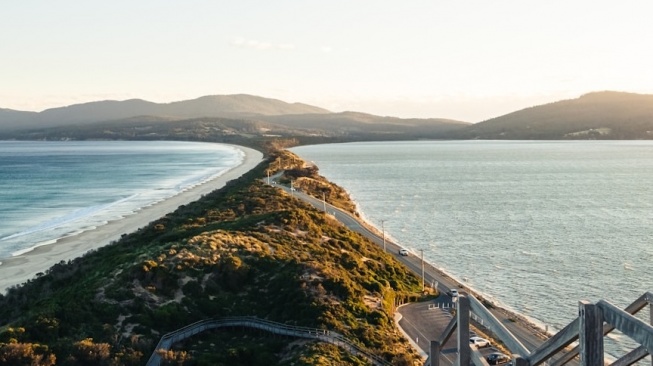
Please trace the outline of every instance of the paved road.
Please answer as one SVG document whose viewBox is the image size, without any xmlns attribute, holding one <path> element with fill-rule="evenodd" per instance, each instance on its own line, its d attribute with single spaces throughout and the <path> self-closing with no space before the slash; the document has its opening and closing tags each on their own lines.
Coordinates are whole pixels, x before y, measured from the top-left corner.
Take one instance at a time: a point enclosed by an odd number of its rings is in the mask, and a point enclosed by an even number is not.
<svg viewBox="0 0 653 366">
<path fill-rule="evenodd" d="M 385 244 L 381 233 L 377 230 L 367 226 L 359 219 L 347 212 L 313 197 L 298 191 L 293 191 L 282 185 L 275 185 L 290 194 L 309 203 L 320 210 L 325 210 L 350 229 L 367 237 L 372 241 L 381 246 L 385 245 L 386 251 L 392 255 L 416 274 L 421 277 L 422 273 L 422 261 L 420 257 L 411 252 L 409 256 L 401 256 L 397 253 L 402 247 L 386 239 Z M 540 330 L 522 321 L 514 321 L 518 318 L 502 309 L 495 308 L 490 310 L 495 317 L 528 349 L 532 351 L 545 341 L 545 337 Z M 437 283 L 440 294 L 446 294 L 450 288 L 459 288 L 460 284 L 430 264 L 424 262 L 424 279 L 426 284 Z M 408 333 L 418 338 L 421 333 L 430 340 L 436 340 L 449 322 L 442 325 L 441 318 L 433 319 L 427 316 L 418 321 L 409 319 L 404 322 L 406 327 L 399 323 L 405 330 L 410 329 L 409 322 L 413 324 L 419 323 L 429 330 L 418 330 L 424 328 L 418 328 L 417 333 Z M 424 339 L 416 344 L 426 353 L 429 343 Z M 405 306 L 409 310 L 411 306 L 418 308 L 419 303 Z M 445 357 L 442 361 L 446 362 L 446 352 Z M 406 312 L 403 308 L 400 313 Z M 456 336 L 451 336 L 454 341 Z M 575 362 L 568 365 L 578 364 Z M 449 343 L 445 346 L 449 348 Z"/>
<path fill-rule="evenodd" d="M 438 339 L 453 317 L 449 309 L 433 307 L 434 302 L 422 302 L 402 306 L 398 310 L 401 317 L 398 324 L 411 341 L 412 341 L 423 351 L 422 354 L 427 354 L 431 339 L 432 340 Z M 441 365 L 453 365 L 456 359 L 457 343 L 455 333 L 443 346 L 441 352 Z M 443 305 L 447 302 L 437 301 Z M 440 296 L 439 300 L 446 296 Z"/>
<path fill-rule="evenodd" d="M 428 350 L 431 340 L 435 340 L 439 338 L 453 317 L 451 310 L 452 303 L 450 297 L 445 294 L 432 301 L 412 303 L 399 307 L 398 312 L 401 316 L 399 324 L 402 329 L 413 342 L 425 352 Z M 441 350 L 440 365 L 454 365 L 457 357 L 457 333 L 455 332 L 443 346 Z M 479 352 L 484 356 L 494 352 L 501 352 L 497 349 L 491 346 L 480 349 Z M 470 330 L 470 337 L 479 335 L 472 330 Z"/>
</svg>

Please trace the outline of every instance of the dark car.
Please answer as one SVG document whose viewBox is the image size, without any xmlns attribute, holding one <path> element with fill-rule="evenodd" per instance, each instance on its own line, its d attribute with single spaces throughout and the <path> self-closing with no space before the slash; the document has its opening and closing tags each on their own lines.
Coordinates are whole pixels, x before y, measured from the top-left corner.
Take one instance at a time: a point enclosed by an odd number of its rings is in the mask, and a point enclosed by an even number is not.
<svg viewBox="0 0 653 366">
<path fill-rule="evenodd" d="M 486 355 L 486 359 L 489 365 L 499 365 L 508 363 L 511 359 L 511 357 L 502 353 L 496 352 Z"/>
</svg>

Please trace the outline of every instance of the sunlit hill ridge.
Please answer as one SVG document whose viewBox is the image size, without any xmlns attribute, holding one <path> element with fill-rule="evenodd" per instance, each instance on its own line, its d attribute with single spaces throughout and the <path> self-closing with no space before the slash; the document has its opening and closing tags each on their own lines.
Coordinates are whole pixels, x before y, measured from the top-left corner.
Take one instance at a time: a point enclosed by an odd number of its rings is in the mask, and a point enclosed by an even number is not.
<svg viewBox="0 0 653 366">
<path fill-rule="evenodd" d="M 170 103 L 156 103 L 135 99 L 123 101 L 102 101 L 79 104 L 37 112 L 28 112 L 0 109 L 0 138 L 58 139 L 63 138 L 154 138 L 182 126 L 213 139 L 219 136 L 250 138 L 257 136 L 289 136 L 318 141 L 337 141 L 430 139 L 653 139 L 653 95 L 606 91 L 586 94 L 578 98 L 531 107 L 478 123 L 461 122 L 445 118 L 413 119 L 380 116 L 359 112 L 332 112 L 322 108 L 300 103 L 288 103 L 279 100 L 243 94 L 210 96 Z M 125 129 L 132 131 L 125 135 Z"/>
</svg>

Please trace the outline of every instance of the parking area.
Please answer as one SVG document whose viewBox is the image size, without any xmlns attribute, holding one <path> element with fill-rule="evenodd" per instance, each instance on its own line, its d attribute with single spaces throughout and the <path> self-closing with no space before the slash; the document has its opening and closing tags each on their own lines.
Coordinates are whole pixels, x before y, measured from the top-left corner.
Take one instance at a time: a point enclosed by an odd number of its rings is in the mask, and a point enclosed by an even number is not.
<svg viewBox="0 0 653 366">
<path fill-rule="evenodd" d="M 432 301 L 413 303 L 401 306 L 398 310 L 402 317 L 399 324 L 413 342 L 425 352 L 429 353 L 430 343 L 431 340 L 437 340 L 441 336 L 453 317 L 453 312 L 454 304 L 450 296 L 441 296 Z M 454 365 L 457 355 L 457 333 L 455 332 L 441 349 L 441 364 L 446 365 Z M 493 346 L 490 339 L 490 345 L 481 344 L 483 346 L 477 348 L 484 358 L 493 353 L 501 353 L 501 351 Z M 470 338 L 477 337 L 486 338 L 470 329 Z"/>
</svg>

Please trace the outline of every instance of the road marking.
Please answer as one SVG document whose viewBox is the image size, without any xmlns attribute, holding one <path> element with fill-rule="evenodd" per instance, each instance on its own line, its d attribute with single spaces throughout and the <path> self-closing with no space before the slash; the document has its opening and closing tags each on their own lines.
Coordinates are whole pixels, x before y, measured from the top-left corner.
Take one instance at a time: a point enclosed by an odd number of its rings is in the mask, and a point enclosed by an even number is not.
<svg viewBox="0 0 653 366">
<path fill-rule="evenodd" d="M 414 324 L 404 317 L 403 320 L 411 326 L 414 330 L 414 331 L 418 333 L 422 338 L 430 341 L 428 337 L 425 336 L 422 332 L 417 329 Z M 426 352 L 422 347 L 419 348 Z"/>
</svg>

